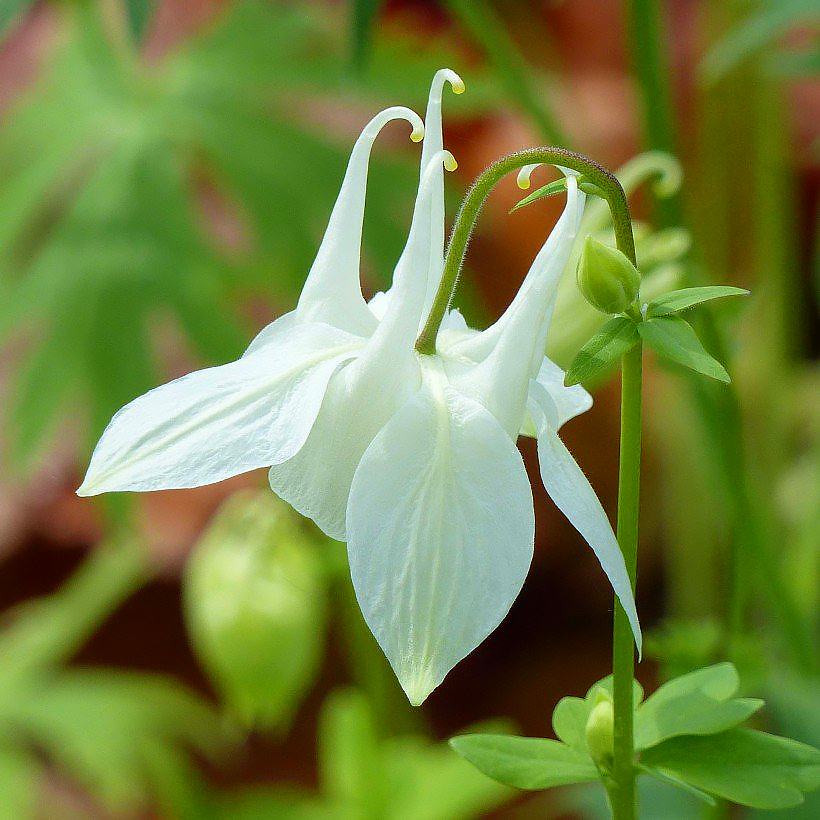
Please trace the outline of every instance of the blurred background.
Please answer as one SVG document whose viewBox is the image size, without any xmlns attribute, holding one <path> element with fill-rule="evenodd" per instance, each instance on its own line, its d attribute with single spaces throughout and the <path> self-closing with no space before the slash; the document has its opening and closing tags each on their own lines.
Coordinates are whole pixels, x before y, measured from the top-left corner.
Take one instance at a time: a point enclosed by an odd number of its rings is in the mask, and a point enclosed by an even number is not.
<svg viewBox="0 0 820 820">
<path fill-rule="evenodd" d="M 549 737 L 551 710 L 562 695 L 581 695 L 610 669 L 611 592 L 594 558 L 535 481 L 537 554 L 524 590 L 504 622 L 417 711 L 408 706 L 352 599 L 343 550 L 271 496 L 263 471 L 197 490 L 84 499 L 74 496 L 94 443 L 114 410 L 146 390 L 186 371 L 235 359 L 260 327 L 293 306 L 324 229 L 354 138 L 373 112 L 400 103 L 423 112 L 432 73 L 446 65 L 466 79 L 467 94 L 445 97 L 445 142 L 461 165 L 448 179 L 450 219 L 469 181 L 500 154 L 549 142 L 578 149 L 619 172 L 634 206 L 644 295 L 695 283 L 727 283 L 752 289 L 752 298 L 705 309 L 695 318 L 704 343 L 732 372 L 733 386 L 711 385 L 647 358 L 639 606 L 649 648 L 637 676 L 650 689 L 669 676 L 728 657 L 738 665 L 746 692 L 768 698 L 760 726 L 820 744 L 817 646 L 820 537 L 820 304 L 818 243 L 820 8 L 815 0 L 440 0 L 286 2 L 239 0 L 1 0 L 0 9 L 0 344 L 2 419 L 0 490 L 0 802 L 3 818 L 401 818 L 405 820 L 607 816 L 597 786 L 521 796 L 490 782 L 448 751 L 446 738 L 470 726 L 493 725 Z M 508 214 L 521 195 L 512 179 L 501 185 L 481 215 L 459 303 L 474 325 L 490 322 L 508 302 L 561 207 L 551 198 Z M 415 194 L 418 154 L 399 124 L 379 138 L 371 167 L 363 256 L 363 288 L 368 295 L 386 286 L 403 243 Z M 593 386 L 595 407 L 565 427 L 563 436 L 611 514 L 616 503 L 618 387 L 616 374 Z M 548 352 L 565 368 L 600 321 L 577 297 L 569 270 Z M 642 783 L 644 814 L 648 819 L 734 816 L 725 805 L 708 812 L 683 794 Z M 593 205 L 587 228 L 607 237 L 607 214 Z M 820 817 L 817 798 L 782 817 Z M 522 439 L 521 448 L 535 479 L 534 445 Z"/>
</svg>

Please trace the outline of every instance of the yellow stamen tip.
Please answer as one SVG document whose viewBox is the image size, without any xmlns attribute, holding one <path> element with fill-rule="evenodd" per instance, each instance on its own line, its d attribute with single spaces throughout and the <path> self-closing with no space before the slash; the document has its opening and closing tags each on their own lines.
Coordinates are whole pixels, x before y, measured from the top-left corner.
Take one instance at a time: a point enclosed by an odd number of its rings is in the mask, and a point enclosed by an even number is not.
<svg viewBox="0 0 820 820">
<path fill-rule="evenodd" d="M 424 137 L 424 130 L 423 126 L 418 128 L 414 128 L 410 135 L 410 140 L 416 143 L 422 141 Z"/>
<path fill-rule="evenodd" d="M 444 161 L 444 166 L 447 171 L 452 172 L 458 168 L 458 164 L 454 156 L 449 152 L 445 152 L 446 154 Z"/>
<path fill-rule="evenodd" d="M 453 93 L 457 95 L 464 93 L 465 89 L 465 85 L 463 81 L 459 79 L 457 82 L 453 82 L 451 85 Z"/>
</svg>

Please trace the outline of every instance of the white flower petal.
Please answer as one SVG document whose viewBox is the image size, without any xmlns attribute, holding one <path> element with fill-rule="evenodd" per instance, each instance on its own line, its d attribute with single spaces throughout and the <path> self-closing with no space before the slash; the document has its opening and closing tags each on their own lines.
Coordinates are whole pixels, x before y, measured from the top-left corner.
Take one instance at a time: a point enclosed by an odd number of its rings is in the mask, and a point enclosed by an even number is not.
<svg viewBox="0 0 820 820">
<path fill-rule="evenodd" d="M 535 380 L 549 395 L 556 409 L 556 417 L 550 422 L 557 432 L 564 423 L 589 409 L 593 403 L 592 397 L 580 384 L 565 388 L 564 383 L 565 372 L 557 365 L 545 356 Z M 538 426 L 533 417 L 532 413 L 528 411 L 524 424 L 519 434 L 536 438 Z M 531 383 L 528 399 L 528 408 L 533 400 Z"/>
<path fill-rule="evenodd" d="M 407 119 L 413 126 L 413 136 L 423 134 L 423 125 L 417 114 L 404 107 L 394 107 L 378 113 L 365 128 L 354 146 L 343 182 L 317 255 L 306 280 L 296 311 L 300 321 L 323 322 L 362 336 L 369 336 L 375 328 L 376 322 L 362 296 L 360 282 L 360 263 L 361 241 L 369 158 L 372 146 L 380 130 L 389 122 L 398 118 Z"/>
<path fill-rule="evenodd" d="M 319 411 L 327 383 L 339 366 L 361 348 L 361 339 L 329 326 L 315 323 L 296 327 L 281 344 L 265 347 L 230 364 L 197 371 L 148 392 L 122 408 L 110 422 L 93 453 L 88 472 L 77 494 L 92 495 L 109 491 L 142 491 L 193 487 L 214 482 L 291 457 L 304 443 Z"/>
<path fill-rule="evenodd" d="M 590 546 L 598 559 L 615 593 L 628 616 L 639 653 L 641 649 L 641 633 L 633 595 L 622 553 L 609 521 L 595 492 L 581 469 L 560 439 L 550 419 L 558 418 L 558 411 L 545 389 L 539 384 L 531 382 L 531 394 L 534 400 L 533 412 L 538 415 L 538 458 L 543 483 L 551 499 Z"/>
<path fill-rule="evenodd" d="M 524 420 L 529 382 L 538 372 L 543 356 L 547 328 L 553 305 L 558 281 L 565 266 L 574 241 L 584 197 L 578 190 L 575 178 L 570 176 L 567 187 L 567 203 L 561 217 L 534 261 L 517 295 L 499 320 L 480 335 L 453 347 L 455 353 L 480 362 L 455 383 L 456 388 L 484 403 L 511 436 L 516 436 Z"/>
<path fill-rule="evenodd" d="M 403 356 L 360 359 L 349 363 L 334 376 L 330 383 L 315 423 L 303 447 L 291 459 L 270 468 L 269 475 L 270 486 L 276 494 L 303 515 L 310 518 L 330 537 L 340 541 L 346 540 L 346 519 L 347 503 L 354 474 L 363 454 L 375 436 L 419 386 L 418 363 L 409 351 Z"/>
<path fill-rule="evenodd" d="M 244 357 L 256 352 L 269 344 L 278 342 L 285 339 L 292 331 L 298 321 L 295 311 L 290 311 L 274 320 L 263 328 L 253 339 L 248 346 L 243 354 Z"/>
<path fill-rule="evenodd" d="M 501 622 L 519 592 L 530 565 L 533 551 L 534 519 L 531 491 L 520 453 L 493 417 L 478 403 L 444 386 L 429 387 L 429 381 L 391 420 L 372 442 L 355 473 L 348 508 L 348 552 L 354 586 L 364 617 L 386 655 L 412 704 L 420 704 L 455 664 L 479 645 Z"/>
<path fill-rule="evenodd" d="M 425 290 L 430 227 L 429 210 L 435 190 L 435 172 L 453 157 L 443 150 L 434 155 L 424 175 L 405 253 L 397 266 L 393 287 L 375 303 L 387 302 L 386 310 L 378 326 L 357 360 L 338 373 L 330 385 L 314 428 L 301 450 L 288 461 L 272 467 L 269 473 L 270 488 L 299 511 L 314 520 L 327 535 L 344 541 L 347 498 L 357 464 L 374 436 L 417 388 L 420 380 L 418 361 L 412 349 Z"/>
</svg>

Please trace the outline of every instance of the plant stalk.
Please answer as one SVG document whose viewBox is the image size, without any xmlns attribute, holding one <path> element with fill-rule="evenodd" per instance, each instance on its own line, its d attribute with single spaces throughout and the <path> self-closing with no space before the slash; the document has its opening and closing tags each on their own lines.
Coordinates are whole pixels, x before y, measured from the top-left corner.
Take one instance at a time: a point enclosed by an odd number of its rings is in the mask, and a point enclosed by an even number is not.
<svg viewBox="0 0 820 820">
<path fill-rule="evenodd" d="M 640 342 L 622 357 L 620 454 L 619 459 L 619 488 L 617 518 L 617 538 L 622 551 L 633 591 L 635 590 L 638 542 L 642 399 L 642 347 Z M 636 815 L 633 730 L 633 701 L 634 649 L 632 631 L 626 614 L 616 597 L 613 628 L 613 681 L 614 747 L 613 780 L 610 795 L 614 820 L 633 820 Z"/>
<path fill-rule="evenodd" d="M 530 164 L 545 164 L 558 165 L 574 170 L 600 189 L 610 208 L 618 248 L 635 264 L 636 256 L 630 216 L 624 191 L 614 175 L 590 158 L 564 148 L 550 146 L 529 149 L 502 157 L 479 175 L 465 196 L 456 218 L 446 253 L 442 278 L 432 307 L 424 327 L 416 342 L 416 349 L 420 354 L 435 354 L 437 333 L 457 286 L 467 246 L 474 226 L 482 207 L 490 192 L 500 179 L 509 173 Z"/>
</svg>

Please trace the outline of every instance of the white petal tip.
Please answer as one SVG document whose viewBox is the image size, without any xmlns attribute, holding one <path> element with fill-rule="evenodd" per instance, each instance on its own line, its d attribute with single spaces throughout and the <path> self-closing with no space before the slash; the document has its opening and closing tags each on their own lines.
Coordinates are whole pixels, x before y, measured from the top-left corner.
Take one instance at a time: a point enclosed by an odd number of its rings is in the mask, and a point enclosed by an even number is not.
<svg viewBox="0 0 820 820">
<path fill-rule="evenodd" d="M 454 71 L 450 69 L 444 68 L 436 72 L 431 88 L 431 96 L 440 99 L 442 89 L 445 81 L 450 84 L 453 93 L 460 94 L 465 91 L 465 84 L 461 77 Z"/>
<path fill-rule="evenodd" d="M 415 143 L 422 141 L 424 137 L 424 125 L 415 125 L 410 135 L 410 140 Z"/>
<path fill-rule="evenodd" d="M 519 171 L 517 177 L 517 184 L 520 189 L 525 190 L 529 190 L 531 183 L 531 177 L 532 173 L 538 166 L 538 164 L 531 164 L 522 167 Z"/>
<path fill-rule="evenodd" d="M 75 491 L 76 495 L 80 497 L 88 497 L 96 495 L 102 492 L 89 481 L 88 476 L 86 476 L 81 485 Z"/>
<path fill-rule="evenodd" d="M 452 172 L 458 168 L 458 164 L 454 156 L 448 151 L 442 152 L 445 154 L 443 162 L 444 167 L 447 171 Z"/>
<path fill-rule="evenodd" d="M 411 705 L 415 707 L 420 706 L 437 686 L 428 675 L 421 674 L 408 679 L 400 679 L 400 683 Z"/>
</svg>

